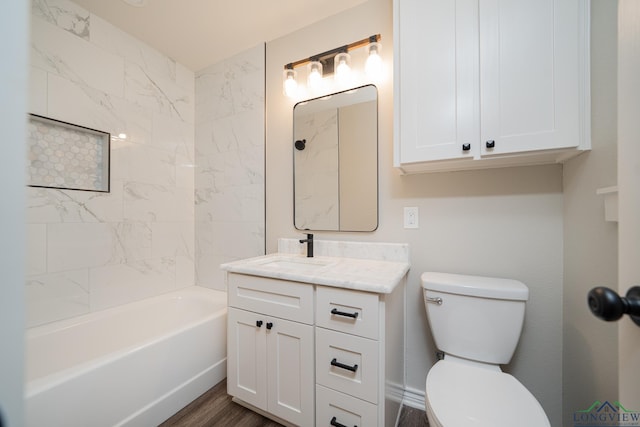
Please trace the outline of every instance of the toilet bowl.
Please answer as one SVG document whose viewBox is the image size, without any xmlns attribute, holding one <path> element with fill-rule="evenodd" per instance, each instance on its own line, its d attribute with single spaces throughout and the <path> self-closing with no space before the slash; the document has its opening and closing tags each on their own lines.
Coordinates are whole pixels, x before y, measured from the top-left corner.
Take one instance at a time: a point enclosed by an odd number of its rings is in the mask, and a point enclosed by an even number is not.
<svg viewBox="0 0 640 427">
<path fill-rule="evenodd" d="M 550 425 L 544 410 L 534 396 L 512 375 L 502 372 L 500 365 L 509 362 L 517 345 L 523 324 L 525 303 L 528 298 L 528 289 L 523 283 L 514 280 L 439 273 L 424 273 L 421 277 L 428 320 L 438 349 L 444 352 L 444 359 L 437 362 L 430 370 L 427 376 L 425 391 L 425 405 L 430 427 L 546 427 Z"/>
</svg>

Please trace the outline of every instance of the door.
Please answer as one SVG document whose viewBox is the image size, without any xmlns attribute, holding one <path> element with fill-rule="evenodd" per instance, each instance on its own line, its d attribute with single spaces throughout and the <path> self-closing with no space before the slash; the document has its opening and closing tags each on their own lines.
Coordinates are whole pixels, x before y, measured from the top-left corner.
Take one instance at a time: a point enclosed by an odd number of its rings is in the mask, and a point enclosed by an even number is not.
<svg viewBox="0 0 640 427">
<path fill-rule="evenodd" d="M 227 359 L 228 369 L 227 390 L 229 394 L 237 397 L 258 408 L 266 410 L 267 406 L 267 384 L 266 367 L 267 363 L 265 327 L 260 322 L 264 322 L 265 316 L 250 312 L 229 307 L 228 312 L 228 355 Z"/>
<path fill-rule="evenodd" d="M 640 2 L 636 0 L 620 0 L 618 14 L 618 156 L 619 220 L 619 293 L 625 295 L 629 286 L 640 285 L 640 120 L 640 62 Z M 640 410 L 640 328 L 627 319 L 619 322 L 619 398 L 622 403 L 635 410 Z"/>
<path fill-rule="evenodd" d="M 314 418 L 314 359 L 313 326 L 271 317 L 267 322 L 266 336 L 267 348 L 266 356 L 268 364 L 267 368 L 268 398 L 267 408 L 269 412 L 281 418 L 300 426 L 312 425 Z"/>
</svg>

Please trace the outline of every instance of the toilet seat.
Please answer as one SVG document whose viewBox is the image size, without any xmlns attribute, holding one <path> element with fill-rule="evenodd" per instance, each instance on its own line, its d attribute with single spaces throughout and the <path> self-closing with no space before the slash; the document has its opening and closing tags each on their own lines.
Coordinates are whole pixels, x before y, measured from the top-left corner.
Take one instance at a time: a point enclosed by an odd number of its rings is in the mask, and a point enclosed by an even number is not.
<svg viewBox="0 0 640 427">
<path fill-rule="evenodd" d="M 531 393 L 511 375 L 495 369 L 488 369 L 479 364 L 474 365 L 445 359 L 436 363 L 429 372 L 426 381 L 426 401 L 427 411 L 431 413 L 437 426 L 448 427 L 525 427 L 548 427 L 550 424 L 542 407 Z"/>
</svg>

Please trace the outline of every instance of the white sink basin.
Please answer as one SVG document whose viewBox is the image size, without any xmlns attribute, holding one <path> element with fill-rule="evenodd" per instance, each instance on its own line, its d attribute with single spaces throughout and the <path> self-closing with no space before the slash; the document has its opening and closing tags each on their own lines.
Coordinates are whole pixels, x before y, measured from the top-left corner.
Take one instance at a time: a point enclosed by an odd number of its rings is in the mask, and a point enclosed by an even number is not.
<svg viewBox="0 0 640 427">
<path fill-rule="evenodd" d="M 271 259 L 259 264 L 262 267 L 292 271 L 310 272 L 312 271 L 319 270 L 333 263 L 329 261 L 318 260 L 313 258 L 293 257 L 276 257 L 278 258 Z"/>
</svg>

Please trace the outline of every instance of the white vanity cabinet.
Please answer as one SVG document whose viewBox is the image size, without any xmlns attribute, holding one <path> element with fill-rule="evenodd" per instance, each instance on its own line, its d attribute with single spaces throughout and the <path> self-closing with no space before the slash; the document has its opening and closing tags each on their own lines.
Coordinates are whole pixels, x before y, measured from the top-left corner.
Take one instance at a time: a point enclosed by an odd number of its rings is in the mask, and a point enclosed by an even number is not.
<svg viewBox="0 0 640 427">
<path fill-rule="evenodd" d="M 344 288 L 313 283 L 312 279 L 330 281 L 329 274 L 312 276 L 306 284 L 299 275 L 296 280 L 227 272 L 228 298 L 228 326 L 227 391 L 237 402 L 287 425 L 310 426 L 394 426 L 400 409 L 404 388 L 404 282 L 408 264 L 392 263 L 398 266 L 390 288 L 381 287 L 379 292 Z M 384 270 L 376 271 L 376 263 L 363 266 L 383 276 Z M 350 271 L 361 260 L 342 263 Z M 252 264 L 248 263 L 235 270 L 250 269 Z"/>
<path fill-rule="evenodd" d="M 239 274 L 228 274 L 228 327 L 227 392 L 255 410 L 262 411 L 295 425 L 308 426 L 314 424 L 314 374 L 313 287 L 306 284 Z"/>
<path fill-rule="evenodd" d="M 394 0 L 394 129 L 394 163 L 403 173 L 411 173 L 559 162 L 590 149 L 589 120 L 589 60 L 588 49 L 589 27 L 588 4 L 587 0 L 526 0 L 499 2 L 495 0 Z"/>
</svg>

